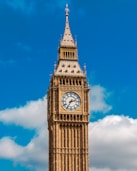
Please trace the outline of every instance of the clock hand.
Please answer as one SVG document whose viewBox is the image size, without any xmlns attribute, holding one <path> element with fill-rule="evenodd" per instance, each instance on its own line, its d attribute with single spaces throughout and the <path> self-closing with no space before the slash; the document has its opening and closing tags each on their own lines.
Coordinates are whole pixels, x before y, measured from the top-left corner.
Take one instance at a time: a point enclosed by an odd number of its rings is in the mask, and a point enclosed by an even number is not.
<svg viewBox="0 0 137 171">
<path fill-rule="evenodd" d="M 76 99 L 71 99 L 69 102 L 68 106 L 65 108 L 67 109 L 71 103 L 76 101 Z"/>
<path fill-rule="evenodd" d="M 68 106 L 65 108 L 67 109 L 72 101 L 72 98 L 69 102 Z"/>
<path fill-rule="evenodd" d="M 77 99 L 72 99 L 71 102 L 75 102 L 76 100 Z"/>
</svg>

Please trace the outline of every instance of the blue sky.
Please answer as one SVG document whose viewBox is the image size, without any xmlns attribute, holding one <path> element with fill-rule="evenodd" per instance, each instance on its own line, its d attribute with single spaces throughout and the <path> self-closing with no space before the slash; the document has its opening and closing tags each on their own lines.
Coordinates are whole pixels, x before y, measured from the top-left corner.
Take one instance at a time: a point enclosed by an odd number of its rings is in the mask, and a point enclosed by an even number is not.
<svg viewBox="0 0 137 171">
<path fill-rule="evenodd" d="M 57 52 L 61 36 L 64 32 L 65 18 L 65 4 L 69 3 L 70 13 L 69 20 L 73 37 L 77 39 L 78 47 L 79 61 L 82 68 L 86 62 L 88 79 L 91 89 L 90 101 L 91 107 L 91 117 L 89 126 L 90 164 L 90 170 L 95 171 L 136 171 L 137 165 L 134 159 L 137 158 L 136 146 L 137 142 L 137 107 L 137 75 L 136 77 L 137 70 L 137 24 L 136 20 L 137 16 L 137 0 L 74 0 L 49 0 L 45 1 L 31 0 L 0 0 L 0 97 L 0 171 L 40 171 L 47 170 L 48 151 L 48 142 L 46 116 L 46 95 L 49 84 L 50 74 L 53 73 L 54 65 L 57 61 Z"/>
</svg>

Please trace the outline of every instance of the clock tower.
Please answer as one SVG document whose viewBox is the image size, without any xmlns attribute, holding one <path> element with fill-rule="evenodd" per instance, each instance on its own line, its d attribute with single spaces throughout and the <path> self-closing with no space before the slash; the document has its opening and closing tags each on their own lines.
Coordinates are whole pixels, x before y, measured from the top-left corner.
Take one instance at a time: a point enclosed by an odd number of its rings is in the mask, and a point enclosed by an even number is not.
<svg viewBox="0 0 137 171">
<path fill-rule="evenodd" d="M 65 29 L 63 37 L 60 42 L 58 50 L 58 62 L 50 81 L 50 86 L 48 90 L 48 96 L 47 94 L 48 104 L 48 114 L 47 118 L 48 122 L 49 138 L 49 171 L 89 171 L 88 160 L 88 133 L 89 111 L 89 88 L 87 83 L 86 74 L 81 68 L 78 61 L 77 45 L 73 38 L 70 30 L 68 17 L 69 13 L 68 5 L 66 5 L 66 18 Z"/>
</svg>

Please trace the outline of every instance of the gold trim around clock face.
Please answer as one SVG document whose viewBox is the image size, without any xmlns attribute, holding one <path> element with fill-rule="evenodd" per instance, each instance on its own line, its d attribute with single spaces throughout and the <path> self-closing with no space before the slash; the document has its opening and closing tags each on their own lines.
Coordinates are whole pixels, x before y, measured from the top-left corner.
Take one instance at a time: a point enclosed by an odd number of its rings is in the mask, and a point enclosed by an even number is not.
<svg viewBox="0 0 137 171">
<path fill-rule="evenodd" d="M 76 93 L 74 92 L 66 92 L 62 97 L 62 105 L 65 110 L 74 111 L 75 110 L 80 106 L 81 102 L 80 96 Z"/>
</svg>

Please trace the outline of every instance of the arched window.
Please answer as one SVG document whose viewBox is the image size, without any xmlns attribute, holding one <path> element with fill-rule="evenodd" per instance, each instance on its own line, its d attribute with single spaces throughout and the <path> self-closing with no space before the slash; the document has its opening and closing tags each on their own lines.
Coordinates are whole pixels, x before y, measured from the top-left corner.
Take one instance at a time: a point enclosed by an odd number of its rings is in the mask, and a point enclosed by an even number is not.
<svg viewBox="0 0 137 171">
<path fill-rule="evenodd" d="M 63 85 L 65 85 L 65 80 L 63 78 Z"/>
</svg>

